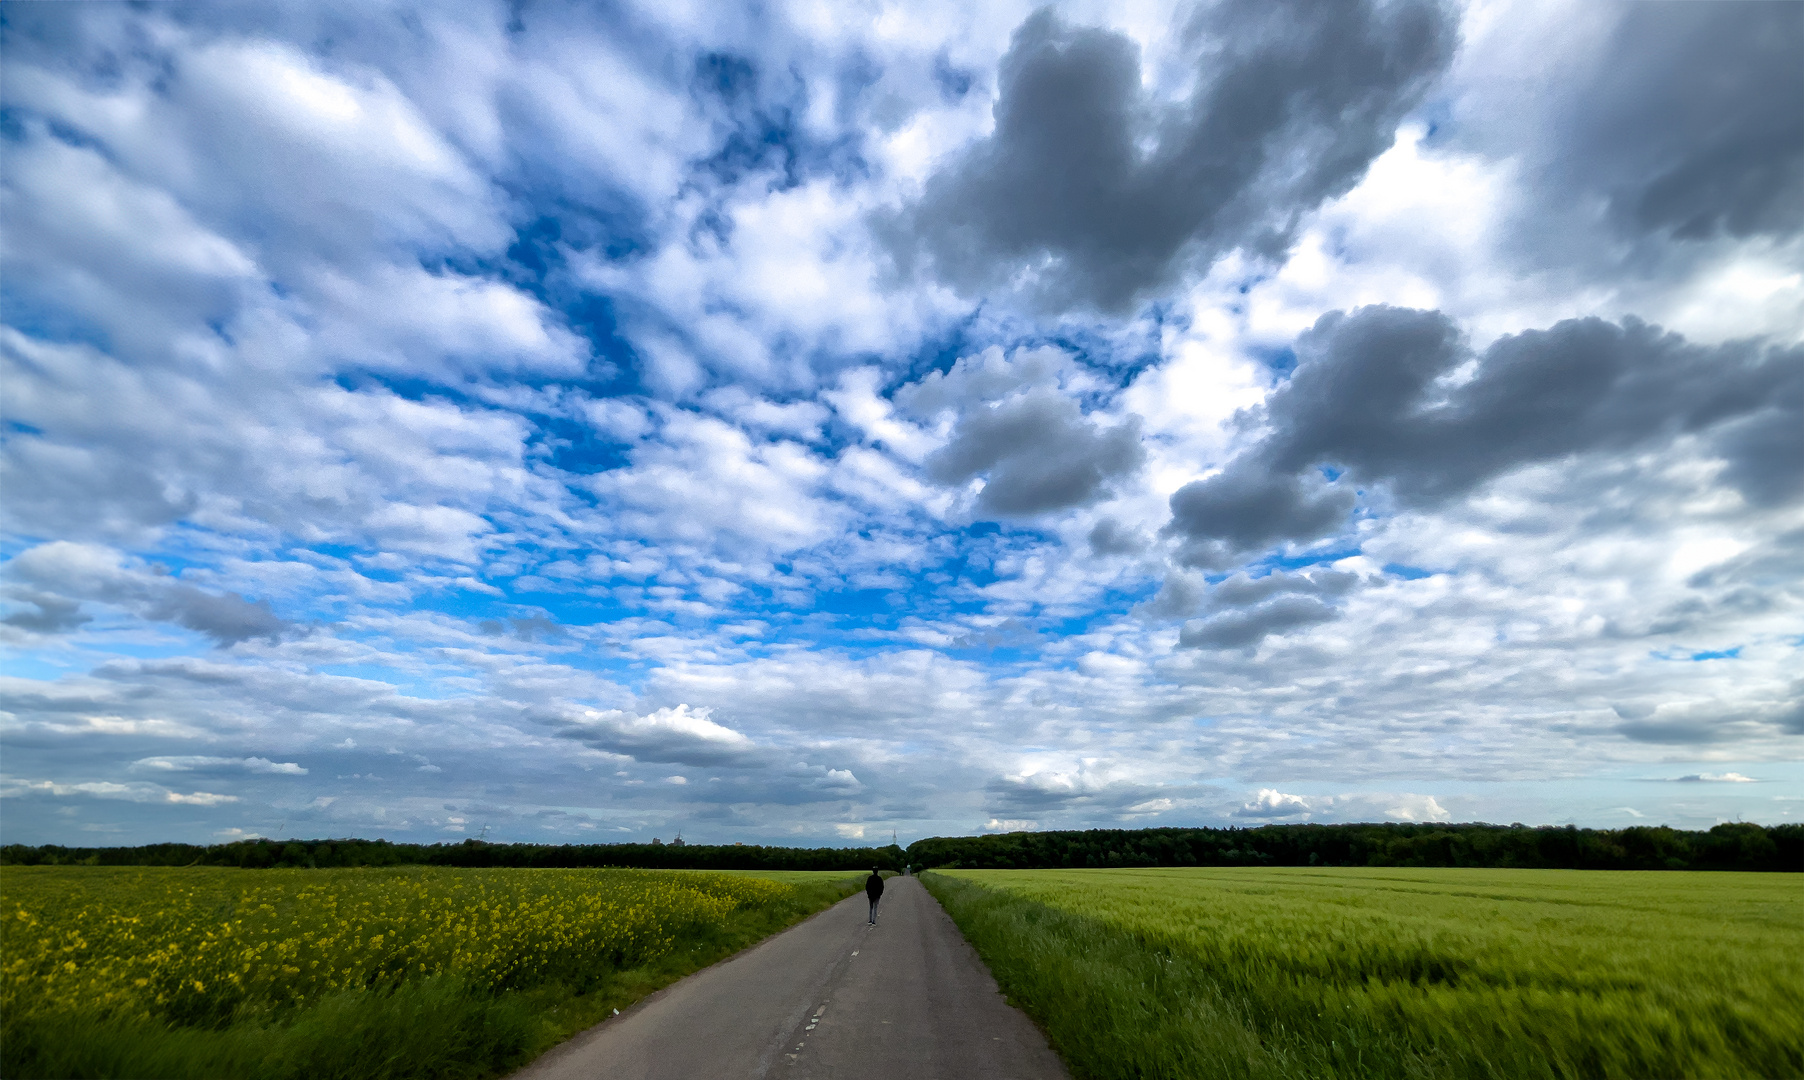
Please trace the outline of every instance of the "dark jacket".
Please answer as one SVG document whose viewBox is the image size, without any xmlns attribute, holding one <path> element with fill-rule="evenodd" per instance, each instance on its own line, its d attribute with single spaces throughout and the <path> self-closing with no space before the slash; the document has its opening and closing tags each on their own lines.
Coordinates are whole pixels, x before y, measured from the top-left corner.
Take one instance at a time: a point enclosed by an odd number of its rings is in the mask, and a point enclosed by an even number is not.
<svg viewBox="0 0 1804 1080">
<path fill-rule="evenodd" d="M 874 902 L 880 898 L 884 890 L 884 883 L 879 873 L 873 872 L 867 879 L 865 883 L 865 890 L 870 900 Z"/>
</svg>

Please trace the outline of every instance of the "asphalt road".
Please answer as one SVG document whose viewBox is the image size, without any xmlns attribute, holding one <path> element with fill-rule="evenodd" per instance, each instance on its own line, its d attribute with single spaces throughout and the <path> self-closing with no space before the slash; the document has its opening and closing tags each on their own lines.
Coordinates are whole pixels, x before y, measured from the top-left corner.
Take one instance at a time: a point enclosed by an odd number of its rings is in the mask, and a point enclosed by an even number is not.
<svg viewBox="0 0 1804 1080">
<path fill-rule="evenodd" d="M 926 1080 L 1036 1080 L 1069 1076 L 1032 1022 L 1004 1001 L 988 971 L 948 917 L 915 879 L 890 878 L 875 928 L 867 925 L 867 902 L 861 893 L 723 963 L 691 975 L 551 1051 L 516 1075 L 518 1080 L 688 1080 L 858 1078 L 909 1075 Z"/>
</svg>

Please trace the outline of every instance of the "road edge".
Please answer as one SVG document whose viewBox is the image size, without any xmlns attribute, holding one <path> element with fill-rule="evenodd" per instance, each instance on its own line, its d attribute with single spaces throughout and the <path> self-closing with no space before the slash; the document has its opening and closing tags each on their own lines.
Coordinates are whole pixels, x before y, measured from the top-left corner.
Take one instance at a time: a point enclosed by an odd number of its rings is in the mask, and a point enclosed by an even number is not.
<svg viewBox="0 0 1804 1080">
<path fill-rule="evenodd" d="M 706 966 L 689 973 L 638 999 L 629 1006 L 570 1036 L 505 1076 L 505 1080 L 530 1080 L 534 1070 L 545 1064 L 548 1069 L 555 1060 L 580 1052 L 582 1047 L 600 1036 L 604 1029 L 635 1014 L 689 981 L 756 952 L 782 936 L 797 930 L 843 905 L 861 898 L 863 894 L 860 889 L 802 919 L 784 927 L 745 947 Z"/>
</svg>

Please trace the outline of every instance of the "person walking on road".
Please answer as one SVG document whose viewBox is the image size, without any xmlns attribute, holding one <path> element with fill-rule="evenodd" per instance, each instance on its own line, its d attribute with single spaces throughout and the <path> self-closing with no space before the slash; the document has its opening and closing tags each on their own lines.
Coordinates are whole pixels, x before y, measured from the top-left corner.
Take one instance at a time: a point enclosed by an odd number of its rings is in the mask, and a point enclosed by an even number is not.
<svg viewBox="0 0 1804 1080">
<path fill-rule="evenodd" d="M 884 883 L 878 870 L 874 868 L 865 883 L 865 890 L 869 899 L 870 909 L 869 922 L 874 926 L 880 899 L 884 890 Z"/>
</svg>

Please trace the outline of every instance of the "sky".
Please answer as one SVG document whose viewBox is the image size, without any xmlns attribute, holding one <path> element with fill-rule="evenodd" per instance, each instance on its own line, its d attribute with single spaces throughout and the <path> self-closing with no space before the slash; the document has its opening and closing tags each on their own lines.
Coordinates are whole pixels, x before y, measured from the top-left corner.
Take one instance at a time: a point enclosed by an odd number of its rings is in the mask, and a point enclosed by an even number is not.
<svg viewBox="0 0 1804 1080">
<path fill-rule="evenodd" d="M 290 836 L 462 841 L 870 844 L 999 830 L 1362 821 L 1708 826 L 1804 819 L 1804 64 L 1804 3 L 1377 0 L 1025 5 L 1004 2 L 176 3 L 0 7 L 0 411 L 0 834 L 6 842 L 104 845 Z"/>
</svg>

